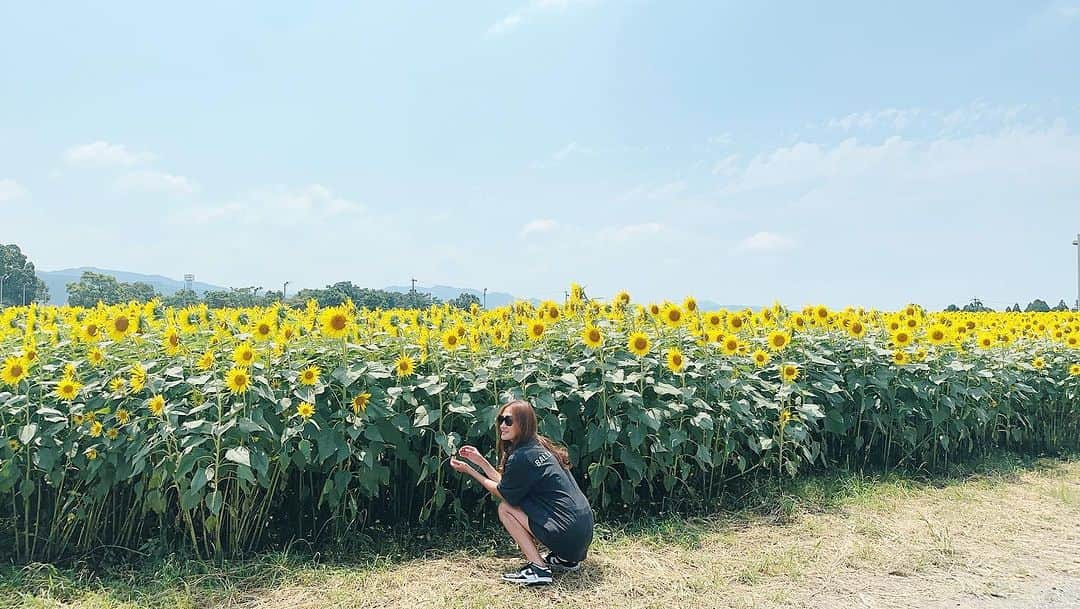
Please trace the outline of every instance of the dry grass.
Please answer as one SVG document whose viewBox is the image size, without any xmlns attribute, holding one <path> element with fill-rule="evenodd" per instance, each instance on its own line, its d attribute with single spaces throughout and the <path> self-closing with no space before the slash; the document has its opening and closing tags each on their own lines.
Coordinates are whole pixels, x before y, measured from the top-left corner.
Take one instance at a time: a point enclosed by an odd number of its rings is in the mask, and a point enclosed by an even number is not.
<svg viewBox="0 0 1080 609">
<path fill-rule="evenodd" d="M 242 576 L 224 571 L 178 577 L 167 586 L 98 584 L 85 590 L 30 585 L 27 577 L 4 596 L 13 606 L 60 607 L 223 606 L 248 609 L 377 608 L 563 607 L 592 609 L 699 608 L 965 607 L 994 609 L 1080 606 L 1080 462 L 1043 461 L 1035 467 L 977 477 L 941 487 L 902 480 L 872 485 L 825 509 L 813 501 L 796 502 L 781 517 L 744 513 L 665 523 L 640 530 L 600 530 L 582 572 L 558 577 L 555 586 L 526 590 L 498 581 L 498 574 L 523 562 L 504 547 L 477 556 L 461 548 L 410 560 L 383 560 L 361 566 L 263 561 Z"/>
</svg>

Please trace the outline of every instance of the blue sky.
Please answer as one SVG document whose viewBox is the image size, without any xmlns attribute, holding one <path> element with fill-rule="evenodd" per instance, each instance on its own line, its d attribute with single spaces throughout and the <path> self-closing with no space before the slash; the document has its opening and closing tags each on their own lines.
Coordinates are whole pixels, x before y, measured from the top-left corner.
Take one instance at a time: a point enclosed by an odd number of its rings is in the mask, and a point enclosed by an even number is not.
<svg viewBox="0 0 1080 609">
<path fill-rule="evenodd" d="M 141 3 L 7 3 L 0 11 L 0 242 L 18 242 L 42 270 L 88 265 L 179 277 L 188 272 L 216 284 L 311 287 L 346 279 L 371 287 L 420 281 L 557 299 L 572 280 L 601 297 L 627 288 L 637 300 L 680 299 L 687 294 L 725 303 L 897 306 L 913 300 L 934 308 L 979 297 L 999 309 L 1018 300 L 1076 298 L 1076 249 L 1070 245 L 1080 226 L 1080 2 L 672 2 L 629 0 L 524 0 L 447 3 L 194 3 L 165 7 Z"/>
</svg>

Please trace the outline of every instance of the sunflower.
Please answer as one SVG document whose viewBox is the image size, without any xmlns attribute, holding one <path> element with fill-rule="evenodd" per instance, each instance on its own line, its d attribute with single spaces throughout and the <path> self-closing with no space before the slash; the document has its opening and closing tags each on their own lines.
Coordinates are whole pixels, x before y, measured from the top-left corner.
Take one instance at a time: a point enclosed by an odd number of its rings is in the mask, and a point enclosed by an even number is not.
<svg viewBox="0 0 1080 609">
<path fill-rule="evenodd" d="M 758 349 L 751 356 L 751 357 L 757 367 L 763 367 L 768 363 L 770 359 L 770 355 L 764 350 Z"/>
<path fill-rule="evenodd" d="M 353 414 L 358 415 L 366 410 L 367 405 L 371 397 L 371 393 L 360 393 L 353 398 L 352 402 Z"/>
<path fill-rule="evenodd" d="M 799 373 L 798 367 L 795 364 L 787 363 L 782 365 L 781 372 L 782 379 L 786 382 L 792 382 L 798 377 Z"/>
<path fill-rule="evenodd" d="M 777 330 L 772 332 L 768 336 L 768 344 L 769 348 L 775 351 L 781 351 L 790 343 L 790 335 L 785 332 Z"/>
<path fill-rule="evenodd" d="M 662 317 L 664 323 L 670 327 L 678 327 L 683 321 L 684 316 L 682 310 L 676 305 L 668 305 L 664 307 Z"/>
<path fill-rule="evenodd" d="M 778 420 L 778 424 L 781 428 L 785 427 L 789 423 L 792 418 L 792 415 L 790 409 L 785 408 L 779 413 Z"/>
<path fill-rule="evenodd" d="M 268 314 L 257 320 L 253 329 L 253 333 L 256 341 L 262 342 L 270 339 L 275 335 L 277 318 L 272 314 Z"/>
<path fill-rule="evenodd" d="M 542 337 L 546 329 L 544 322 L 539 320 L 535 320 L 530 323 L 529 330 L 529 339 L 536 340 Z"/>
<path fill-rule="evenodd" d="M 711 312 L 706 314 L 704 318 L 706 326 L 710 329 L 713 330 L 719 329 L 724 323 L 724 318 L 719 312 Z"/>
<path fill-rule="evenodd" d="M 2 369 L 0 369 L 0 378 L 6 385 L 15 386 L 27 376 L 29 365 L 22 357 L 9 357 L 4 362 Z"/>
<path fill-rule="evenodd" d="M 398 377 L 406 377 L 414 373 L 415 365 L 411 357 L 406 354 L 402 354 L 394 363 L 395 372 Z"/>
<path fill-rule="evenodd" d="M 688 296 L 684 299 L 682 307 L 687 311 L 692 313 L 698 310 L 698 308 L 696 300 L 692 296 Z"/>
<path fill-rule="evenodd" d="M 342 338 L 347 336 L 352 322 L 351 316 L 348 310 L 343 307 L 330 307 L 323 310 L 319 316 L 319 325 L 321 333 L 325 336 L 332 338 Z"/>
<path fill-rule="evenodd" d="M 599 348 L 603 342 L 603 335 L 600 329 L 593 325 L 587 325 L 582 332 L 582 339 L 585 345 L 593 349 Z"/>
<path fill-rule="evenodd" d="M 904 329 L 900 329 L 892 334 L 892 342 L 898 347 L 904 347 L 912 343 L 912 335 L 910 331 Z"/>
<path fill-rule="evenodd" d="M 181 340 L 178 332 L 174 327 L 169 327 L 166 331 L 163 337 L 163 348 L 168 355 L 175 355 L 180 352 Z"/>
<path fill-rule="evenodd" d="M 893 363 L 898 366 L 903 366 L 909 362 L 909 357 L 907 353 L 902 350 L 898 349 L 893 352 Z"/>
<path fill-rule="evenodd" d="M 509 344 L 510 336 L 510 330 L 502 326 L 496 326 L 491 331 L 491 336 L 493 344 L 497 346 L 505 346 Z"/>
<path fill-rule="evenodd" d="M 136 322 L 127 314 L 123 312 L 117 314 L 109 320 L 108 327 L 108 335 L 115 341 L 119 341 L 123 339 L 134 332 Z"/>
<path fill-rule="evenodd" d="M 98 421 L 94 421 L 90 426 L 88 432 L 91 437 L 100 437 L 102 433 L 103 429 L 102 423 Z"/>
<path fill-rule="evenodd" d="M 147 372 L 141 364 L 137 363 L 132 366 L 129 380 L 132 391 L 137 393 L 144 387 L 147 379 Z"/>
<path fill-rule="evenodd" d="M 121 425 L 127 424 L 130 419 L 130 414 L 125 408 L 121 408 L 116 411 L 115 415 L 117 422 Z"/>
<path fill-rule="evenodd" d="M 1069 374 L 1072 376 L 1080 376 L 1080 364 L 1075 363 L 1070 365 L 1069 370 Z"/>
<path fill-rule="evenodd" d="M 296 409 L 296 414 L 306 421 L 315 413 L 315 407 L 313 403 L 301 401 L 298 405 Z"/>
<path fill-rule="evenodd" d="M 97 459 L 98 453 L 95 448 L 91 447 L 91 448 L 86 449 L 85 454 L 88 460 L 92 461 Z"/>
<path fill-rule="evenodd" d="M 154 416 L 161 416 L 165 409 L 166 403 L 164 397 L 161 395 L 156 395 L 148 400 L 147 407 Z"/>
<path fill-rule="evenodd" d="M 625 306 L 630 303 L 631 298 L 630 294 L 626 291 L 619 291 L 615 296 L 614 300 L 617 305 L 621 306 Z"/>
<path fill-rule="evenodd" d="M 847 330 L 850 335 L 855 338 L 862 338 L 866 332 L 866 327 L 860 320 L 856 319 L 847 325 Z"/>
<path fill-rule="evenodd" d="M 742 315 L 736 314 L 728 317 L 727 322 L 728 327 L 731 331 L 735 332 L 739 331 L 745 326 L 746 322 Z"/>
<path fill-rule="evenodd" d="M 207 371 L 214 365 L 215 359 L 215 354 L 213 349 L 208 349 L 198 358 L 196 365 L 200 371 Z"/>
<path fill-rule="evenodd" d="M 442 344 L 445 349 L 449 351 L 455 350 L 461 346 L 461 338 L 457 332 L 453 329 L 450 329 L 442 335 Z"/>
<path fill-rule="evenodd" d="M 669 348 L 666 353 L 666 367 L 673 372 L 678 373 L 682 371 L 685 366 L 685 359 L 681 351 L 676 348 Z"/>
<path fill-rule="evenodd" d="M 236 347 L 233 352 L 232 358 L 236 366 L 249 367 L 255 362 L 255 351 L 249 343 L 245 342 Z"/>
<path fill-rule="evenodd" d="M 1044 358 L 1037 356 L 1032 360 L 1031 364 L 1035 369 L 1040 370 L 1044 369 L 1046 365 Z"/>
<path fill-rule="evenodd" d="M 109 388 L 111 392 L 116 393 L 122 393 L 126 387 L 127 383 L 126 379 L 121 376 L 117 376 L 112 379 L 109 384 Z"/>
<path fill-rule="evenodd" d="M 552 305 L 547 308 L 546 312 L 546 316 L 551 322 L 557 321 L 560 316 L 560 311 L 557 305 Z"/>
<path fill-rule="evenodd" d="M 949 332 L 948 328 L 941 324 L 934 324 L 926 331 L 927 340 L 934 345 L 939 345 L 943 344 L 949 340 Z"/>
<path fill-rule="evenodd" d="M 648 306 L 648 310 L 651 316 L 659 316 L 661 312 L 661 306 L 655 303 L 650 303 Z"/>
<path fill-rule="evenodd" d="M 641 357 L 648 353 L 650 349 L 651 343 L 648 337 L 643 332 L 634 332 L 629 336 L 627 345 L 629 350 L 635 355 Z"/>
<path fill-rule="evenodd" d="M 250 384 L 250 377 L 248 372 L 245 368 L 235 367 L 226 372 L 226 383 L 230 391 L 235 395 L 243 393 L 247 390 Z"/>
<path fill-rule="evenodd" d="M 815 320 L 822 324 L 828 321 L 829 317 L 829 311 L 827 307 L 823 305 L 818 305 L 814 310 L 814 316 Z"/>
<path fill-rule="evenodd" d="M 87 355 L 87 359 L 92 366 L 97 367 L 101 365 L 104 361 L 104 355 L 102 351 L 95 346 L 88 351 Z"/>
<path fill-rule="evenodd" d="M 311 365 L 300 372 L 298 381 L 303 385 L 312 386 L 316 384 L 319 378 L 321 371 L 319 367 L 315 365 Z"/>
<path fill-rule="evenodd" d="M 734 355 L 738 353 L 742 342 L 734 335 L 725 335 L 721 343 L 724 353 L 728 355 Z"/>
<path fill-rule="evenodd" d="M 98 341 L 102 338 L 103 331 L 102 327 L 95 321 L 89 321 L 81 326 L 79 333 L 81 340 L 87 343 L 93 343 Z"/>
<path fill-rule="evenodd" d="M 111 440 L 116 440 L 119 435 L 119 431 L 115 428 L 111 428 L 106 432 L 106 436 Z"/>
<path fill-rule="evenodd" d="M 987 332 L 983 332 L 978 335 L 976 343 L 979 348 L 984 349 L 988 349 L 993 346 L 996 339 L 995 335 Z"/>
<path fill-rule="evenodd" d="M 58 384 L 55 390 L 55 394 L 61 399 L 65 401 L 70 402 L 75 399 L 82 385 L 73 379 L 62 379 Z"/>
</svg>

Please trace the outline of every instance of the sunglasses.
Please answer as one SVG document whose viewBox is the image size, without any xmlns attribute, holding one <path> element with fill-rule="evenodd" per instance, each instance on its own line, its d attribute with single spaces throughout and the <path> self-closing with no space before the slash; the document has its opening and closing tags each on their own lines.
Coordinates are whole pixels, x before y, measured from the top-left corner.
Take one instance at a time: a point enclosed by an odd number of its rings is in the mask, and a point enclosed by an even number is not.
<svg viewBox="0 0 1080 609">
<path fill-rule="evenodd" d="M 501 425 L 505 425 L 510 428 L 513 424 L 513 420 L 511 415 L 502 415 L 497 418 L 498 423 Z"/>
</svg>

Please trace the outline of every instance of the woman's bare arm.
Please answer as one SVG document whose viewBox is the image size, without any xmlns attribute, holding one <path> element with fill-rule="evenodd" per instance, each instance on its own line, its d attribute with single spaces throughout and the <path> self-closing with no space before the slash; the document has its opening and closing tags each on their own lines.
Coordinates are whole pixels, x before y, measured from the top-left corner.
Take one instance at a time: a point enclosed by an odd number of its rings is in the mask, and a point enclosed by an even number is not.
<svg viewBox="0 0 1080 609">
<path fill-rule="evenodd" d="M 485 489 L 494 496 L 501 500 L 504 500 L 498 489 L 498 481 L 486 476 L 480 472 L 471 467 L 466 463 L 451 457 L 450 461 L 451 467 L 460 472 L 466 473 L 476 480 Z M 492 471 L 497 475 L 499 474 L 492 467 Z M 490 469 L 490 464 L 487 465 Z"/>
</svg>

